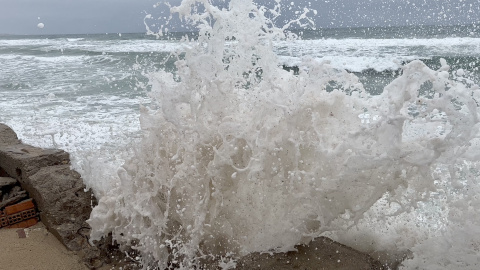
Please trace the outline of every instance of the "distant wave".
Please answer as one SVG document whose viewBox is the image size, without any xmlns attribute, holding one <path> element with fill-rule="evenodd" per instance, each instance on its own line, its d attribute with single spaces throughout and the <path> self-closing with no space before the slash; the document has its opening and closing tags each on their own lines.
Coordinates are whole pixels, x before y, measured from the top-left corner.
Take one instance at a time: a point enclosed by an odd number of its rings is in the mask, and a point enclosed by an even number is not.
<svg viewBox="0 0 480 270">
<path fill-rule="evenodd" d="M 323 61 L 329 61 L 334 68 L 345 69 L 351 72 L 362 72 L 366 70 L 374 70 L 378 72 L 397 70 L 404 64 L 413 60 L 426 60 L 439 57 L 448 58 L 455 58 L 455 61 L 463 62 L 480 57 L 480 38 L 455 38 L 433 39 L 365 39 L 348 38 L 342 39 L 302 40 L 280 42 L 276 44 L 275 51 L 280 57 L 281 64 L 289 66 L 297 66 L 305 58 L 311 58 Z"/>
<path fill-rule="evenodd" d="M 66 40 L 70 42 L 81 41 L 85 40 L 85 38 L 67 38 Z"/>
</svg>

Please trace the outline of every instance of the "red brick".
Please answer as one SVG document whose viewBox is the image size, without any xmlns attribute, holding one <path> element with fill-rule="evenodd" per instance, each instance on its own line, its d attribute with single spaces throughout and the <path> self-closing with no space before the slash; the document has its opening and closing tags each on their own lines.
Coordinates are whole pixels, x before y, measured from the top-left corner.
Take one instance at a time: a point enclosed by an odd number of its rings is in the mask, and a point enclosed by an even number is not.
<svg viewBox="0 0 480 270">
<path fill-rule="evenodd" d="M 36 218 L 36 217 L 31 219 L 23 221 L 19 223 L 8 226 L 7 228 L 27 228 L 32 226 L 38 223 L 38 218 Z"/>
<path fill-rule="evenodd" d="M 23 219 L 21 213 L 17 213 L 15 214 L 9 215 L 7 216 L 8 222 L 9 224 L 13 224 L 23 221 Z"/>
<path fill-rule="evenodd" d="M 0 227 L 8 226 L 9 225 L 7 217 L 0 217 Z"/>
<path fill-rule="evenodd" d="M 10 215 L 27 210 L 35 207 L 31 198 L 27 200 L 23 201 L 14 205 L 9 206 L 5 208 L 5 213 L 6 215 Z"/>
<path fill-rule="evenodd" d="M 23 219 L 26 220 L 35 216 L 36 216 L 36 212 L 34 208 L 30 209 L 29 209 L 21 212 L 21 214 Z"/>
</svg>

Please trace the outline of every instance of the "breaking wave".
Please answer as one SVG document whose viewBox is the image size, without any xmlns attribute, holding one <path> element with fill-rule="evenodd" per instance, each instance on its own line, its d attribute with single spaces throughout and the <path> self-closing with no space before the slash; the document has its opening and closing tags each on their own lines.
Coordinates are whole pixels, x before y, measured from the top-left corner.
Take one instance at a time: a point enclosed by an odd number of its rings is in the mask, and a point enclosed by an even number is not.
<svg viewBox="0 0 480 270">
<path fill-rule="evenodd" d="M 438 69 L 434 71 L 417 59 L 402 67 L 402 73 L 378 95 L 369 95 L 355 75 L 335 67 L 335 63 L 306 58 L 300 59 L 298 76 L 283 69 L 273 46 L 275 42 L 293 40 L 286 29 L 277 28 L 273 22 L 281 4 L 270 10 L 246 0 L 231 0 L 227 8 L 220 8 L 207 1 L 185 0 L 171 11 L 200 30 L 198 41 L 186 50 L 185 58 L 177 61 L 175 74 L 161 70 L 150 75 L 152 104 L 141 109 L 142 142 L 134 147 L 128 159 L 116 174 L 108 174 L 95 158 L 81 173 L 100 201 L 93 210 L 89 223 L 92 227 L 92 241 L 111 233 L 117 242 L 139 250 L 144 268 L 158 266 L 161 270 L 173 261 L 180 269 L 192 269 L 206 256 L 237 257 L 253 251 L 281 252 L 326 233 L 348 243 L 356 233 L 371 232 L 377 247 L 366 242 L 356 245 L 361 250 L 411 251 L 413 255 L 403 263 L 406 268 L 434 269 L 443 266 L 472 270 L 478 262 L 480 235 L 478 187 L 480 143 L 478 101 L 480 97 L 478 87 L 460 72 L 453 76 L 446 61 L 442 59 Z M 299 15 L 298 24 L 308 23 L 308 8 Z M 431 222 L 432 213 L 436 213 L 434 227 Z M 95 183 L 100 176 L 104 186 Z"/>
</svg>

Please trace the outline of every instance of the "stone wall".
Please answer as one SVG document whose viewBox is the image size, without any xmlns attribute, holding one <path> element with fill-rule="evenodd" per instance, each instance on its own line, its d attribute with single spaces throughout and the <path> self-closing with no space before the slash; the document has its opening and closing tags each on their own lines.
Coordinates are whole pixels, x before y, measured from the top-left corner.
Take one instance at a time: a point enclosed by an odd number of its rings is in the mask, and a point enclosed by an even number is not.
<svg viewBox="0 0 480 270">
<path fill-rule="evenodd" d="M 92 205 L 95 199 L 90 191 L 86 191 L 82 179 L 78 173 L 70 169 L 70 163 L 69 154 L 62 150 L 54 149 L 44 149 L 24 144 L 20 141 L 14 131 L 6 125 L 0 124 L 0 174 L 16 179 L 27 193 L 29 197 L 33 199 L 40 213 L 40 218 L 50 232 L 58 238 L 69 250 L 77 252 L 83 257 L 86 264 L 92 268 L 102 264 L 100 259 L 101 251 L 89 244 L 88 239 L 90 228 L 86 221 L 90 216 Z"/>
</svg>

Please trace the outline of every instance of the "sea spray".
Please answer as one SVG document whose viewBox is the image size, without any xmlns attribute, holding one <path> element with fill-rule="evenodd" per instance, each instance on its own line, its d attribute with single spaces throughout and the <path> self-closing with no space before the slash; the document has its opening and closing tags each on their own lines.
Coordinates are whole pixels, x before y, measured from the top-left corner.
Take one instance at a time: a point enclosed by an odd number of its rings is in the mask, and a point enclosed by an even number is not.
<svg viewBox="0 0 480 270">
<path fill-rule="evenodd" d="M 186 52 L 184 59 L 176 62 L 177 73 L 160 71 L 150 75 L 152 104 L 142 108 L 140 122 L 145 135 L 131 157 L 111 180 L 111 189 L 100 192 L 99 204 L 93 210 L 89 223 L 92 227 L 91 239 L 96 240 L 111 232 L 116 242 L 133 247 L 141 253 L 144 266 L 158 266 L 161 270 L 169 264 L 179 268 L 190 269 L 198 266 L 200 259 L 212 256 L 239 256 L 256 251 L 282 252 L 292 249 L 295 244 L 304 243 L 323 233 L 346 231 L 362 223 L 380 200 L 396 209 L 388 215 L 399 216 L 409 212 L 439 192 L 438 184 L 441 179 L 455 190 L 461 190 L 478 176 L 465 176 L 467 172 L 475 175 L 478 157 L 475 153 L 478 137 L 477 87 L 452 78 L 444 61 L 440 70 L 431 70 L 418 60 L 403 67 L 402 75 L 396 79 L 378 96 L 369 95 L 353 74 L 335 68 L 329 63 L 306 59 L 301 62 L 298 76 L 283 70 L 273 50 L 273 43 L 291 37 L 282 29 L 277 28 L 265 8 L 243 0 L 230 1 L 227 8 L 218 8 L 209 1 L 187 0 L 171 10 L 187 22 L 199 28 L 199 38 Z M 449 199 L 444 201 L 443 210 L 462 208 L 475 198 L 458 196 L 458 192 L 449 191 Z M 404 243 L 400 248 L 418 250 L 424 243 Z M 473 229 L 478 230 L 478 224 L 472 222 Z"/>
</svg>

